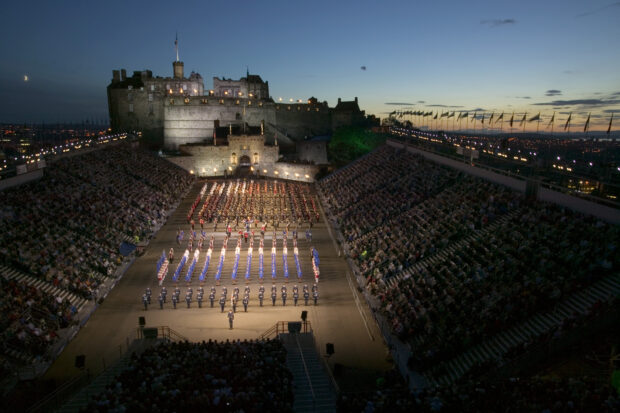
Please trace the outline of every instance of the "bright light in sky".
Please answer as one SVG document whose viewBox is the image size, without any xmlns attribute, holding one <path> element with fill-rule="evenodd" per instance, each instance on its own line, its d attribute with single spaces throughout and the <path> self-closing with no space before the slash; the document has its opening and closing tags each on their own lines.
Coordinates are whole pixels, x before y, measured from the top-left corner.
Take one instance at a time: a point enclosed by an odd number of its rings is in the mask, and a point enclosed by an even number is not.
<svg viewBox="0 0 620 413">
<path fill-rule="evenodd" d="M 23 78 L 24 82 L 28 82 L 29 81 L 29 77 L 28 75 L 24 75 Z"/>
<path fill-rule="evenodd" d="M 243 2 L 243 8 L 221 0 L 207 2 L 110 1 L 104 2 L 63 3 L 40 1 L 34 6 L 25 2 L 9 2 L 3 9 L 2 38 L 11 40 L 0 43 L 0 52 L 12 62 L 0 67 L 0 121 L 57 121 L 107 118 L 106 89 L 114 69 L 151 70 L 155 76 L 171 76 L 175 36 L 178 30 L 179 52 L 187 73 L 195 70 L 205 78 L 205 90 L 211 89 L 213 76 L 237 79 L 245 75 L 246 68 L 268 81 L 275 101 L 314 97 L 335 107 L 338 97 L 348 101 L 358 96 L 361 109 L 383 118 L 393 111 L 457 112 L 477 112 L 487 126 L 491 113 L 504 114 L 504 122 L 513 111 L 516 125 L 526 111 L 529 119 L 540 111 L 540 123 L 527 121 L 527 129 L 546 128 L 555 111 L 555 130 L 562 130 L 570 112 L 573 129 L 582 127 L 591 111 L 590 130 L 606 130 L 611 112 L 620 112 L 620 48 L 616 47 L 620 34 L 620 3 L 609 0 L 560 0 L 507 2 L 494 0 L 426 2 L 400 1 L 295 1 Z M 27 84 L 26 76 L 36 76 L 37 82 Z M 13 82 L 22 75 L 25 82 Z"/>
</svg>

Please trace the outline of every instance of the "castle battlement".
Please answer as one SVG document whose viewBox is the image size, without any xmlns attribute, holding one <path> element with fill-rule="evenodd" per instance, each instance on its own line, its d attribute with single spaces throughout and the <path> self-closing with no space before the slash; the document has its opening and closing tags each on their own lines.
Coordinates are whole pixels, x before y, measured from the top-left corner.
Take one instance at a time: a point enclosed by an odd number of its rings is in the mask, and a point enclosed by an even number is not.
<svg viewBox="0 0 620 413">
<path fill-rule="evenodd" d="M 349 102 L 338 101 L 336 108 L 329 108 L 327 102 L 319 102 L 314 96 L 303 102 L 274 102 L 269 95 L 268 82 L 262 80 L 260 76 L 248 74 L 238 80 L 214 77 L 212 89 L 205 92 L 202 76 L 192 72 L 188 78 L 184 77 L 182 62 L 176 60 L 173 64 L 174 77 L 154 77 L 150 70 L 136 71 L 128 78 L 125 69 L 113 70 L 113 78 L 107 88 L 111 126 L 114 132 L 141 131 L 145 137 L 164 138 L 164 147 L 175 149 L 184 144 L 212 142 L 216 127 L 241 124 L 256 128 L 262 125 L 268 142 L 273 142 L 277 133 L 282 145 L 291 145 L 312 136 L 329 135 L 340 126 L 366 124 L 368 120 L 359 108 L 357 100 Z"/>
</svg>

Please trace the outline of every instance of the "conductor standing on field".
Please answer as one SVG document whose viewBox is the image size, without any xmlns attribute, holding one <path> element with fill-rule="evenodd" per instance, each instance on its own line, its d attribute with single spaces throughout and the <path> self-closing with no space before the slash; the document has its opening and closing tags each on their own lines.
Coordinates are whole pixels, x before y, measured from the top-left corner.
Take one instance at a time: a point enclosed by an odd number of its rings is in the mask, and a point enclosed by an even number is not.
<svg viewBox="0 0 620 413">
<path fill-rule="evenodd" d="M 229 325 L 229 329 L 233 329 L 234 312 L 231 310 L 229 310 L 228 315 Z"/>
</svg>

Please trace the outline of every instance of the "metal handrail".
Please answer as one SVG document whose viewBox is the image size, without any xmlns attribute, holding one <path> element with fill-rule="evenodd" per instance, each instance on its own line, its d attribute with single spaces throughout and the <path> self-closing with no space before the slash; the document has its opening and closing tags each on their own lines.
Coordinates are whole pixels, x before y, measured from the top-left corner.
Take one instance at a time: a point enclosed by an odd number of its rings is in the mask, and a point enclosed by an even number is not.
<svg viewBox="0 0 620 413">
<path fill-rule="evenodd" d="M 271 336 L 277 337 L 279 334 L 288 332 L 288 323 L 293 321 L 279 321 L 263 333 L 258 337 L 259 340 L 263 340 L 273 337 Z M 305 333 L 312 332 L 311 321 L 301 321 L 302 329 L 300 332 Z"/>
<path fill-rule="evenodd" d="M 32 413 L 42 411 L 46 411 L 51 408 L 60 406 L 70 395 L 74 394 L 75 389 L 83 384 L 83 383 L 88 381 L 90 377 L 88 370 L 82 370 L 80 374 L 74 377 L 57 388 L 35 404 L 27 409 L 27 412 Z"/>
<path fill-rule="evenodd" d="M 314 406 L 316 403 L 316 397 L 310 376 L 308 370 L 304 355 L 300 345 L 299 340 L 297 335 L 295 335 L 295 338 L 296 342 L 300 355 L 304 369 L 304 370 L 312 396 L 313 404 Z"/>
</svg>

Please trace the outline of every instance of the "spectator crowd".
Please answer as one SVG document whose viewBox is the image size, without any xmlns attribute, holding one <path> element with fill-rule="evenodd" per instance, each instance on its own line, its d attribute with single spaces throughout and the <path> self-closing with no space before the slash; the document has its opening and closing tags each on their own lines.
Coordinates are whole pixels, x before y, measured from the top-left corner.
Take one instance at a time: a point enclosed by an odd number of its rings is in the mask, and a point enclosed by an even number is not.
<svg viewBox="0 0 620 413">
<path fill-rule="evenodd" d="M 3 201 L 0 207 L 0 262 L 23 271 L 83 297 L 90 298 L 104 277 L 112 274 L 120 262 L 119 245 L 124 240 L 138 241 L 146 238 L 157 224 L 163 222 L 166 212 L 193 181 L 193 177 L 175 165 L 149 154 L 123 145 L 105 148 L 78 156 L 59 159 L 46 168 L 44 178 L 30 183 L 3 191 Z"/>
<path fill-rule="evenodd" d="M 175 165 L 141 150 L 122 144 L 48 162 L 41 179 L 2 191 L 2 202 L 0 206 L 0 263 L 10 269 L 15 269 L 87 299 L 93 298 L 102 281 L 113 274 L 121 261 L 119 247 L 122 241 L 136 242 L 147 238 L 156 226 L 163 223 L 167 212 L 193 182 L 194 177 Z M 5 345 L 32 356 L 43 354 L 56 335 L 56 330 L 71 323 L 76 311 L 67 300 L 59 299 L 33 286 L 6 280 L 6 274 L 0 274 L 2 312 L 4 316 L 0 330 Z"/>
<path fill-rule="evenodd" d="M 43 356 L 48 346 L 52 344 L 57 337 L 56 329 L 68 327 L 72 322 L 77 309 L 66 299 L 57 298 L 34 287 L 14 280 L 6 280 L 0 276 L 0 311 L 3 316 L 0 322 L 0 330 L 3 352 L 14 356 L 17 352 L 21 358 L 34 359 Z"/>
<path fill-rule="evenodd" d="M 319 183 L 319 190 L 345 240 L 345 247 L 359 275 L 365 279 L 367 289 L 378 301 L 378 311 L 388 320 L 392 333 L 410 345 L 413 356 L 412 367 L 421 371 L 451 358 L 542 311 L 549 309 L 566 297 L 617 271 L 619 228 L 590 216 L 585 216 L 554 205 L 528 200 L 517 192 L 433 163 L 420 156 L 385 145 L 358 161 L 329 176 Z M 578 316 L 573 314 L 566 317 L 569 322 Z M 606 303 L 598 303 L 597 308 L 604 308 Z"/>
<path fill-rule="evenodd" d="M 221 412 L 291 412 L 293 404 L 293 390 L 292 375 L 285 365 L 286 351 L 280 340 L 252 341 L 231 341 L 221 342 L 209 340 L 198 343 L 162 343 L 146 350 L 140 355 L 132 355 L 129 365 L 102 393 L 94 396 L 83 412 L 147 412 L 198 411 Z"/>
<path fill-rule="evenodd" d="M 620 395 L 608 384 L 602 383 L 589 377 L 569 378 L 533 377 L 524 379 L 516 378 L 490 382 L 473 381 L 448 388 L 430 388 L 411 392 L 398 372 L 390 371 L 377 380 L 376 390 L 364 392 L 342 393 L 338 399 L 338 412 L 386 413 L 391 412 L 445 412 L 466 413 L 470 412 L 539 413 L 590 412 L 607 413 L 620 412 Z"/>
</svg>

